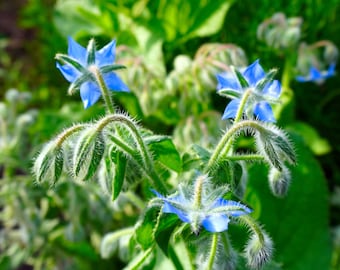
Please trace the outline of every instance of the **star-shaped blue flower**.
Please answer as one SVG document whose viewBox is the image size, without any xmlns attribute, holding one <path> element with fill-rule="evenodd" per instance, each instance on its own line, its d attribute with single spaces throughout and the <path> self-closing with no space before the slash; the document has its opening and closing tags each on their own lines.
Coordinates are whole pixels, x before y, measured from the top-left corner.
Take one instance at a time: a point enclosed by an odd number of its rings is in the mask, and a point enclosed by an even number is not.
<svg viewBox="0 0 340 270">
<path fill-rule="evenodd" d="M 238 76 L 234 70 L 217 75 L 218 84 L 217 89 L 219 93 L 233 99 L 227 106 L 221 119 L 235 118 L 240 105 L 240 102 L 245 92 L 249 89 L 251 90 L 251 94 L 246 102 L 245 111 L 246 116 L 250 118 L 254 115 L 257 118 L 262 121 L 271 122 L 275 122 L 275 120 L 270 103 L 276 103 L 281 93 L 281 86 L 280 82 L 271 78 L 273 72 L 266 74 L 259 63 L 259 59 L 242 71 L 238 71 Z"/>
<path fill-rule="evenodd" d="M 107 88 L 113 91 L 129 91 L 128 87 L 123 82 L 113 71 L 119 67 L 114 65 L 115 57 L 116 41 L 114 40 L 109 43 L 97 52 L 89 46 L 87 50 L 70 37 L 68 39 L 68 56 L 60 57 L 64 63 L 62 66 L 58 61 L 57 63 L 57 67 L 66 79 L 70 82 L 72 87 L 80 88 L 80 95 L 85 108 L 92 106 L 100 97 L 102 93 L 96 80 L 92 73 L 91 69 L 94 67 L 99 69 L 102 75 Z"/>
<path fill-rule="evenodd" d="M 203 190 L 206 190 L 202 194 L 201 200 L 199 205 L 196 204 L 195 199 L 195 194 L 192 194 L 193 186 L 184 187 L 180 184 L 178 193 L 165 197 L 153 190 L 153 191 L 163 202 L 163 212 L 176 214 L 182 221 L 191 225 L 192 229 L 196 234 L 199 230 L 200 226 L 203 226 L 208 232 L 221 232 L 227 230 L 231 217 L 236 217 L 251 213 L 252 210 L 240 203 L 230 200 L 226 200 L 220 197 L 219 197 L 223 191 L 222 189 L 209 191 L 211 189 L 205 185 Z"/>
<path fill-rule="evenodd" d="M 296 79 L 297 81 L 302 82 L 315 82 L 319 84 L 321 84 L 325 81 L 324 80 L 335 75 L 335 63 L 332 63 L 326 71 L 321 71 L 315 67 L 313 66 L 310 67 L 309 74 L 306 76 L 297 76 Z"/>
</svg>

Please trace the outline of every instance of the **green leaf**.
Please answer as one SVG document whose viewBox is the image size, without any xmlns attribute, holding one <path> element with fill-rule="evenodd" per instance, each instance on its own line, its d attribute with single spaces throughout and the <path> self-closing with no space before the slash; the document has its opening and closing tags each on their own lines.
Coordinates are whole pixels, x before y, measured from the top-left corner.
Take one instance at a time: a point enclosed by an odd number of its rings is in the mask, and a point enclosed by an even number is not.
<svg viewBox="0 0 340 270">
<path fill-rule="evenodd" d="M 292 168 L 292 182 L 290 188 L 286 197 L 280 199 L 273 196 L 268 188 L 267 169 L 263 166 L 254 166 L 250 169 L 249 174 L 248 186 L 246 192 L 246 200 L 250 206 L 259 206 L 254 208 L 254 216 L 258 217 L 260 221 L 273 239 L 275 247 L 275 261 L 282 264 L 284 269 L 295 270 L 302 270 L 307 269 L 311 270 L 330 269 L 331 251 L 330 234 L 328 224 L 329 219 L 328 198 L 328 191 L 325 178 L 319 164 L 313 157 L 308 148 L 301 142 L 301 138 L 292 135 L 294 145 L 296 146 L 298 159 L 298 165 Z"/>
<path fill-rule="evenodd" d="M 154 160 L 159 162 L 166 167 L 177 172 L 180 172 L 182 164 L 181 163 L 181 158 L 174 144 L 170 138 L 165 136 L 151 136 L 146 138 L 146 142 L 150 150 L 153 155 Z"/>
<path fill-rule="evenodd" d="M 155 239 L 158 245 L 162 250 L 165 255 L 168 255 L 169 249 L 168 249 L 170 238 L 174 229 L 175 229 L 176 224 L 178 224 L 179 220 L 177 216 L 175 215 L 162 215 L 159 224 L 155 233 Z"/>
<path fill-rule="evenodd" d="M 306 145 L 308 145 L 315 155 L 323 155 L 328 153 L 331 151 L 331 147 L 328 141 L 320 136 L 317 131 L 316 129 L 306 123 L 300 122 L 294 122 L 288 126 L 288 129 L 293 131 L 303 137 L 304 141 L 305 141 Z"/>
<path fill-rule="evenodd" d="M 141 219 L 136 225 L 135 234 L 136 241 L 141 245 L 144 250 L 146 250 L 151 247 L 152 247 L 155 241 L 154 228 L 156 227 L 157 223 L 157 218 L 159 214 L 159 207 L 150 207 L 145 210 L 145 211 Z"/>
<path fill-rule="evenodd" d="M 112 184 L 112 199 L 115 200 L 118 196 L 119 195 L 123 185 L 125 177 L 126 167 L 127 163 L 127 159 L 123 153 L 118 151 L 114 153 L 111 154 L 115 154 L 115 173 Z"/>
</svg>

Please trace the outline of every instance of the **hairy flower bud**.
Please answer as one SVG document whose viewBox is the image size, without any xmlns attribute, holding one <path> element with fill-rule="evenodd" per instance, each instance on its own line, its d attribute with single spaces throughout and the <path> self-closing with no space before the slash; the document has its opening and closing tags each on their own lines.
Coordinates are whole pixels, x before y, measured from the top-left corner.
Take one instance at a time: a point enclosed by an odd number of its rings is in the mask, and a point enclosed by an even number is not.
<svg viewBox="0 0 340 270">
<path fill-rule="evenodd" d="M 96 172 L 104 153 L 105 147 L 104 137 L 101 130 L 99 132 L 95 127 L 90 127 L 81 134 L 76 145 L 73 158 L 73 172 L 76 177 L 82 180 L 87 180 L 91 178 Z"/>
<path fill-rule="evenodd" d="M 254 233 L 248 241 L 245 248 L 245 258 L 246 256 L 248 266 L 252 269 L 258 269 L 265 265 L 266 263 L 270 261 L 272 256 L 273 250 L 273 243 L 271 239 L 266 233 L 262 233 L 262 239 L 260 239 L 260 236 Z"/>
<path fill-rule="evenodd" d="M 44 182 L 48 182 L 52 185 L 54 185 L 60 177 L 63 167 L 64 159 L 64 155 L 62 147 L 55 142 L 57 141 L 51 141 L 44 147 L 42 151 L 38 156 L 34 164 L 33 171 L 36 176 L 36 179 L 38 183 Z"/>
<path fill-rule="evenodd" d="M 291 180 L 291 174 L 288 168 L 284 166 L 282 166 L 282 170 L 279 170 L 274 167 L 271 167 L 269 173 L 268 178 L 269 176 L 269 182 L 270 188 L 273 194 L 278 197 L 284 197 L 287 193 Z"/>
</svg>

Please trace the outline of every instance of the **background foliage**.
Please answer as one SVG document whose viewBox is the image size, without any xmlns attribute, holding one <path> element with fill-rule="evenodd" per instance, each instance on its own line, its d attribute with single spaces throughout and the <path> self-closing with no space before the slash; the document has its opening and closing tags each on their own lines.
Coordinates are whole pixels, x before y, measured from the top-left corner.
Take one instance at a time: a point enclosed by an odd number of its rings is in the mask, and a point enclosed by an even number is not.
<svg viewBox="0 0 340 270">
<path fill-rule="evenodd" d="M 287 4 L 282 1 L 257 0 L 233 1 L 178 1 L 60 0 L 20 0 L 0 3 L 0 14 L 13 14 L 13 16 L 1 16 L 0 27 L 1 144 L 0 173 L 0 269 L 110 269 L 114 264 L 117 269 L 123 268 L 129 251 L 128 244 L 121 239 L 109 256 L 102 258 L 100 254 L 100 243 L 105 234 L 135 223 L 138 207 L 124 196 L 112 203 L 97 183 L 75 183 L 66 181 L 52 189 L 34 186 L 30 172 L 31 162 L 41 145 L 71 123 L 91 120 L 104 113 L 97 105 L 84 111 L 78 97 L 66 96 L 67 84 L 56 70 L 54 57 L 57 52 L 66 51 L 66 36 L 72 36 L 85 45 L 89 38 L 95 37 L 99 47 L 115 37 L 121 47 L 117 49 L 117 60 L 128 67 L 126 78 L 133 95 L 117 95 L 120 105 L 156 133 L 173 135 L 178 149 L 185 149 L 189 143 L 202 141 L 208 145 L 213 145 L 225 124 L 219 120 L 227 100 L 216 98 L 214 77 L 205 76 L 218 70 L 203 54 L 215 47 L 202 48 L 202 44 L 233 44 L 230 56 L 215 54 L 221 59 L 231 59 L 231 55 L 236 55 L 239 63 L 229 62 L 241 66 L 260 57 L 262 66 L 279 68 L 279 79 L 284 69 L 284 56 L 269 48 L 255 37 L 258 25 L 276 12 L 284 12 L 287 17 L 298 16 L 303 18 L 303 40 L 309 43 L 328 38 L 339 47 L 340 8 L 339 1 L 294 0 Z M 257 210 L 254 214 L 263 224 L 273 238 L 276 247 L 275 262 L 267 269 L 338 269 L 340 265 L 340 170 L 339 118 L 340 78 L 336 75 L 321 85 L 291 81 L 290 87 L 294 92 L 291 121 L 285 121 L 282 114 L 278 123 L 289 130 L 298 154 L 298 166 L 292 168 L 293 182 L 286 199 L 275 199 L 270 193 L 266 181 L 261 181 L 267 168 L 255 166 L 249 172 L 249 185 L 244 199 Z M 30 92 L 31 98 L 27 100 L 18 95 L 14 101 L 5 92 L 14 87 L 21 93 Z M 24 122 L 20 135 L 17 130 L 19 118 L 25 115 L 32 117 L 32 121 Z M 202 126 L 210 132 L 208 137 L 202 131 Z M 182 155 L 183 168 L 189 164 Z M 157 263 L 166 263 L 166 259 L 159 257 Z M 11 139 L 20 136 L 21 144 Z M 193 76 L 200 82 L 190 81 Z M 163 148 L 169 150 L 165 140 Z M 235 228 L 234 235 L 237 240 L 238 233 Z M 182 252 L 179 242 L 177 252 Z M 247 146 L 246 140 L 239 143 Z"/>
</svg>

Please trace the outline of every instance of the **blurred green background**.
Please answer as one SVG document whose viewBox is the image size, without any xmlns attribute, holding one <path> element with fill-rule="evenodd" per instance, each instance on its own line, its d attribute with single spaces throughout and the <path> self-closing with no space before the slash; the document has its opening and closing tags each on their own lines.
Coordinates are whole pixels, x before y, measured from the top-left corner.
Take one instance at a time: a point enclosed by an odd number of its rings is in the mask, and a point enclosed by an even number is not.
<svg viewBox="0 0 340 270">
<path fill-rule="evenodd" d="M 0 2 L 0 110 L 1 116 L 0 188 L 0 269 L 121 269 L 123 259 L 118 255 L 110 259 L 101 259 L 98 251 L 101 237 L 106 233 L 115 229 L 124 218 L 133 223 L 134 217 L 128 207 L 119 208 L 116 204 L 110 203 L 95 183 L 80 186 L 67 181 L 54 189 L 34 186 L 30 170 L 33 158 L 42 145 L 58 132 L 75 122 L 95 119 L 104 112 L 98 105 L 84 111 L 78 96 L 66 96 L 68 84 L 55 67 L 54 54 L 67 51 L 67 37 L 71 36 L 85 46 L 89 38 L 95 37 L 99 48 L 113 38 L 117 38 L 117 59 L 127 66 L 124 78 L 134 94 L 117 96 L 118 103 L 147 127 L 158 133 L 175 134 L 178 141 L 187 139 L 186 127 L 188 118 L 204 120 L 214 137 L 216 133 L 216 123 L 207 123 L 207 116 L 217 120 L 227 104 L 225 99 L 217 98 L 214 79 L 211 72 L 219 69 L 209 69 L 212 63 L 200 62 L 199 49 L 205 44 L 232 44 L 243 50 L 244 54 L 232 47 L 228 63 L 243 66 L 259 58 L 266 69 L 273 67 L 279 68 L 278 79 L 283 75 L 288 51 L 272 49 L 257 38 L 257 26 L 277 12 L 283 12 L 288 17 L 301 17 L 303 21 L 300 39 L 309 44 L 322 40 L 329 40 L 339 47 L 340 39 L 340 0 L 304 0 L 280 1 L 258 0 L 201 1 L 123 0 L 14 0 Z M 278 124 L 303 138 L 304 147 L 310 148 L 312 161 L 304 152 L 299 153 L 302 162 L 322 169 L 314 175 L 321 175 L 317 180 L 293 179 L 297 186 L 301 183 L 301 190 L 290 197 L 292 209 L 301 192 L 306 191 L 305 197 L 319 196 L 324 205 L 307 205 L 302 211 L 310 211 L 310 216 L 323 221 L 331 240 L 332 254 L 313 254 L 317 256 L 331 258 L 331 269 L 340 269 L 340 76 L 336 74 L 320 85 L 312 83 L 299 83 L 292 78 L 288 85 L 294 94 L 290 105 L 281 113 Z M 282 269 L 329 269 L 306 263 Z M 304 178 L 303 165 L 294 175 Z M 169 85 L 169 91 L 164 92 L 164 81 Z M 215 140 L 207 138 L 204 143 L 213 144 Z M 195 73 L 200 78 L 203 82 L 196 83 Z M 268 221 L 268 227 L 274 227 L 276 223 Z M 64 200 L 68 195 L 74 200 Z M 272 217 L 262 217 L 262 222 Z"/>
</svg>

